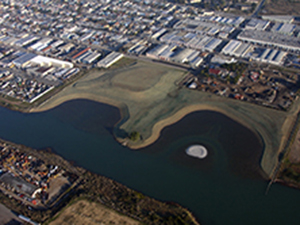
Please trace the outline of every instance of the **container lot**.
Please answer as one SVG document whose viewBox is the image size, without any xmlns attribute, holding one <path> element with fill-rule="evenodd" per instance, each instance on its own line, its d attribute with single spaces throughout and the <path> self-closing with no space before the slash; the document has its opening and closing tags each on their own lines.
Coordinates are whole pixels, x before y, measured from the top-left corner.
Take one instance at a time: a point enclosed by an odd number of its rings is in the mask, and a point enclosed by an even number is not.
<svg viewBox="0 0 300 225">
<path fill-rule="evenodd" d="M 36 206 L 45 207 L 53 202 L 72 184 L 73 180 L 69 178 L 65 171 L 58 167 L 59 166 L 45 164 L 42 160 L 22 152 L 22 150 L 1 141 L 0 144 L 0 189 L 5 193 L 9 194 L 17 199 L 22 199 L 24 203 L 34 207 Z"/>
</svg>

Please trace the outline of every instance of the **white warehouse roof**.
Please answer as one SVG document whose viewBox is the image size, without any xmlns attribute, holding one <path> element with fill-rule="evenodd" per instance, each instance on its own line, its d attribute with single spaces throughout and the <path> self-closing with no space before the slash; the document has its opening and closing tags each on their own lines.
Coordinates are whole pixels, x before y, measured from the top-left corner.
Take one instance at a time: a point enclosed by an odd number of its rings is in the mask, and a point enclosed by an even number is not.
<svg viewBox="0 0 300 225">
<path fill-rule="evenodd" d="M 52 66 L 66 68 L 73 68 L 73 64 L 69 62 L 56 59 L 48 57 L 38 55 L 30 60 L 33 64 L 34 63 L 44 66 Z"/>
</svg>

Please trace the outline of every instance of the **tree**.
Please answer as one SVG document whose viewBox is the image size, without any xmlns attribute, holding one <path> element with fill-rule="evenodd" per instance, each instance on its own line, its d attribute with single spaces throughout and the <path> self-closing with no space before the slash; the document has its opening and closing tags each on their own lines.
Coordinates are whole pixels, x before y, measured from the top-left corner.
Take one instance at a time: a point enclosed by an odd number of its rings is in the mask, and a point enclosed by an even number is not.
<svg viewBox="0 0 300 225">
<path fill-rule="evenodd" d="M 129 138 L 129 139 L 133 141 L 137 141 L 140 140 L 140 133 L 136 131 L 134 131 L 130 133 Z"/>
</svg>

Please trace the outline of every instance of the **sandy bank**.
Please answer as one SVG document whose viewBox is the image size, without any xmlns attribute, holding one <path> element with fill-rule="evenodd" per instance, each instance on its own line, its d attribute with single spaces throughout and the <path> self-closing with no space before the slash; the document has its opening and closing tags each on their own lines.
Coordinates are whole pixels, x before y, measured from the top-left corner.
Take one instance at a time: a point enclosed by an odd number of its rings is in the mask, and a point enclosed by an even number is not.
<svg viewBox="0 0 300 225">
<path fill-rule="evenodd" d="M 154 143 L 159 137 L 161 132 L 164 128 L 177 122 L 189 114 L 198 111 L 207 111 L 205 110 L 213 111 L 221 113 L 238 122 L 246 127 L 250 129 L 255 133 L 257 134 L 257 131 L 247 123 L 244 120 L 237 118 L 228 111 L 227 111 L 216 106 L 214 106 L 206 104 L 197 104 L 195 105 L 190 105 L 183 108 L 174 114 L 167 118 L 158 122 L 154 125 L 152 129 L 152 133 L 150 137 L 146 139 L 141 142 L 128 144 L 128 146 L 132 149 L 138 149 L 143 148 L 149 145 Z"/>
</svg>

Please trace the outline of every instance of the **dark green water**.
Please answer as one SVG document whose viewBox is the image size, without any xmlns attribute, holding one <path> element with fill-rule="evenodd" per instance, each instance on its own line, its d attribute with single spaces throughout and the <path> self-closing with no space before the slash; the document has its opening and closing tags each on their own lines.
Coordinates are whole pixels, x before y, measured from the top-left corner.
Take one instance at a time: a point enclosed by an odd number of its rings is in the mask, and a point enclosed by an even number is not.
<svg viewBox="0 0 300 225">
<path fill-rule="evenodd" d="M 258 138 L 248 130 L 222 114 L 207 111 L 192 113 L 177 123 L 164 129 L 158 141 L 152 145 L 139 151 L 132 151 L 118 144 L 111 136 L 113 125 L 121 118 L 117 109 L 106 105 L 84 100 L 69 101 L 56 108 L 46 112 L 33 114 L 24 114 L 0 108 L 0 137 L 18 143 L 40 149 L 47 147 L 52 147 L 54 151 L 66 158 L 90 170 L 114 179 L 134 189 L 161 200 L 177 202 L 191 210 L 203 225 L 210 225 L 271 224 L 275 225 L 289 224 L 300 224 L 300 191 L 289 188 L 276 184 L 272 186 L 268 196 L 264 195 L 267 184 L 261 177 L 261 171 L 258 165 L 263 148 Z M 185 147 L 195 143 L 202 144 L 208 148 L 209 156 L 203 160 L 192 158 L 185 154 Z"/>
</svg>

